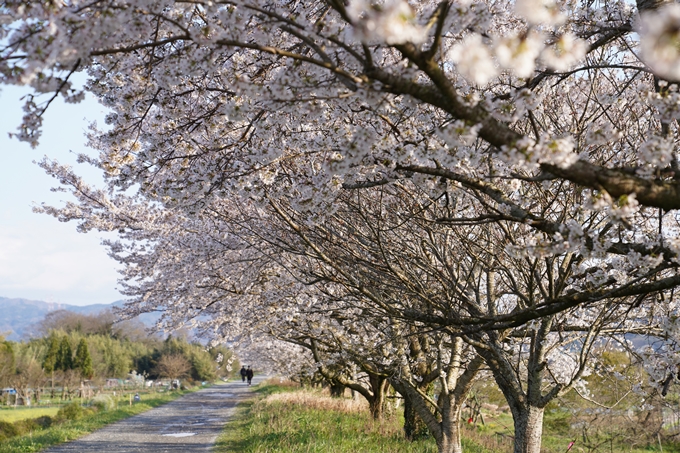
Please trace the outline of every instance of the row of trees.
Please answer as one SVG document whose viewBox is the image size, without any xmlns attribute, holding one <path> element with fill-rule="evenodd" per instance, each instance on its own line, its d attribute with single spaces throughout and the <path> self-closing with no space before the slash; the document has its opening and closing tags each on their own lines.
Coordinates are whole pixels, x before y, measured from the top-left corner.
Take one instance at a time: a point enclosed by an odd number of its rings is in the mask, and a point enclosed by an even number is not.
<svg viewBox="0 0 680 453">
<path fill-rule="evenodd" d="M 0 12 L 13 20 L 1 21 L 0 82 L 31 85 L 37 96 L 29 96 L 18 138 L 36 143 L 44 110 L 56 96 L 76 103 L 85 94 L 71 84 L 70 76 L 84 69 L 90 77 L 85 88 L 110 110 L 107 130 L 92 129 L 88 141 L 100 155 L 79 157 L 104 172 L 105 188 L 91 188 L 70 168 L 45 159 L 40 165 L 75 196 L 76 202 L 38 209 L 63 221 L 77 221 L 79 230 L 117 231 L 121 240 L 106 242 L 110 255 L 121 263 L 127 315 L 160 310 L 160 328 L 195 327 L 218 342 L 230 339 L 271 360 L 282 371 L 310 364 L 339 387 L 348 386 L 367 398 L 373 415 L 380 418 L 388 382 L 406 399 L 407 436 L 414 437 L 426 425 L 442 453 L 461 452 L 459 419 L 470 385 L 483 373 L 490 373 L 514 416 L 515 453 L 539 452 L 545 406 L 570 391 L 587 396 L 587 375 L 599 365 L 596 352 L 619 347 L 646 367 L 652 391 L 666 393 L 678 373 L 680 327 L 677 300 L 680 190 L 677 146 L 678 8 L 669 1 L 589 1 L 513 0 L 461 2 L 236 0 L 232 1 L 106 0 L 95 2 L 0 3 Z M 630 385 L 643 393 L 645 379 Z"/>
<path fill-rule="evenodd" d="M 46 355 L 43 361 L 43 369 L 48 375 L 56 371 L 62 371 L 77 370 L 83 378 L 88 379 L 92 378 L 94 373 L 92 362 L 87 343 L 85 338 L 81 338 L 78 344 L 76 352 L 74 357 L 68 336 L 65 335 L 59 340 L 56 334 L 52 334 L 50 340 Z"/>
<path fill-rule="evenodd" d="M 410 184 L 397 184 L 336 197 L 337 213 L 312 222 L 288 204 L 271 201 L 269 209 L 223 209 L 222 223 L 212 217 L 209 230 L 185 232 L 185 244 L 197 233 L 206 243 L 217 228 L 245 241 L 236 253 L 226 252 L 217 240 L 205 255 L 167 243 L 148 258 L 158 263 L 165 252 L 183 259 L 180 266 L 198 269 L 197 259 L 213 272 L 218 265 L 233 275 L 242 262 L 263 264 L 255 282 L 245 282 L 256 295 L 248 298 L 248 308 L 263 315 L 240 327 L 300 346 L 325 378 L 340 388 L 349 387 L 365 397 L 375 418 L 381 418 L 389 383 L 406 399 L 406 436 L 416 438 L 427 428 L 443 451 L 460 451 L 460 413 L 475 379 L 490 374 L 505 397 L 515 420 L 515 442 L 529 451 L 540 448 L 543 412 L 548 405 L 574 389 L 587 397 L 587 376 L 596 369 L 604 373 L 609 367 L 599 359 L 599 353 L 617 349 L 629 351 L 633 359 L 663 351 L 660 345 L 648 349 L 647 344 L 663 341 L 667 313 L 656 304 L 650 307 L 642 303 L 651 293 L 629 297 L 615 294 L 522 323 L 514 314 L 536 309 L 543 303 L 597 294 L 603 288 L 590 278 L 598 267 L 583 269 L 570 261 L 584 259 L 573 253 L 534 257 L 512 247 L 522 234 L 492 225 L 451 226 L 437 221 L 449 212 L 446 200 L 429 199 Z M 209 274 L 192 273 L 200 282 L 189 295 L 194 302 L 212 286 Z M 665 382 L 673 368 L 648 359 L 645 363 L 657 373 L 657 383 Z M 207 306 L 202 312 L 214 314 L 206 326 L 226 326 L 229 321 Z M 142 289 L 143 294 L 155 293 L 168 282 L 157 281 Z M 649 381 L 639 374 L 626 384 L 631 388 Z M 221 312 L 239 313 L 239 304 L 218 307 Z M 227 297 L 218 288 L 209 298 Z M 234 292 L 244 299 L 245 287 Z M 173 296 L 165 293 L 165 304 Z M 256 248 L 244 245 L 260 242 Z M 631 345 L 631 335 L 639 341 Z M 237 275 L 246 276 L 244 268 Z"/>
</svg>

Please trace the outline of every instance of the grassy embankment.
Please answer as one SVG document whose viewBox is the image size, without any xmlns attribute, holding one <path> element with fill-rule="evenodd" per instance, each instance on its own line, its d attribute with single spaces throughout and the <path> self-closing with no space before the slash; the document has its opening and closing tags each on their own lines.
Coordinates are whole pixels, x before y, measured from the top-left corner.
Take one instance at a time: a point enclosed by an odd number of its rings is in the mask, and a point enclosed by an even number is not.
<svg viewBox="0 0 680 453">
<path fill-rule="evenodd" d="M 266 383 L 256 388 L 257 398 L 239 406 L 237 417 L 228 424 L 216 443 L 215 453 L 354 453 L 358 452 L 365 453 L 436 453 L 436 446 L 432 438 L 409 443 L 403 439 L 402 428 L 403 419 L 396 415 L 378 423 L 370 418 L 364 401 L 354 401 L 350 399 L 335 399 L 314 390 L 301 390 L 291 385 Z M 471 453 L 496 453 L 466 439 L 464 445 L 465 451 Z"/>
<path fill-rule="evenodd" d="M 371 419 L 364 402 L 347 399 L 334 399 L 316 390 L 302 390 L 291 385 L 266 383 L 256 388 L 257 398 L 239 406 L 237 416 L 226 426 L 215 447 L 215 453 L 386 453 L 433 453 L 438 451 L 432 438 L 410 443 L 403 439 L 402 428 L 403 418 L 399 412 L 380 423 Z M 633 446 L 620 441 L 608 442 L 591 442 L 587 445 L 569 429 L 569 425 L 563 414 L 558 411 L 546 414 L 542 453 L 565 453 L 572 440 L 577 442 L 570 451 L 574 453 L 609 453 L 614 452 L 639 453 L 679 451 L 676 445 L 664 444 L 661 451 L 658 445 Z M 464 426 L 463 446 L 466 453 L 508 453 L 512 451 L 513 422 L 509 414 L 485 414 L 485 423 L 474 426 Z"/>
<path fill-rule="evenodd" d="M 10 422 L 18 430 L 27 432 L 21 435 L 2 440 L 2 453 L 23 453 L 36 452 L 46 447 L 76 439 L 109 424 L 143 412 L 171 401 L 189 391 L 176 392 L 152 395 L 130 406 L 126 399 L 122 399 L 110 409 L 95 406 L 73 410 L 63 410 L 59 415 L 43 414 L 42 411 L 49 410 L 53 408 L 44 408 L 8 410 L 0 411 L 1 421 Z M 44 415 L 51 416 L 50 426 L 46 428 L 40 428 L 39 424 L 30 421 Z M 5 423 L 0 422 L 5 431 L 11 431 L 12 427 Z M 76 408 L 81 407 L 76 404 L 70 407 Z M 25 418 L 28 414 L 32 418 Z"/>
</svg>

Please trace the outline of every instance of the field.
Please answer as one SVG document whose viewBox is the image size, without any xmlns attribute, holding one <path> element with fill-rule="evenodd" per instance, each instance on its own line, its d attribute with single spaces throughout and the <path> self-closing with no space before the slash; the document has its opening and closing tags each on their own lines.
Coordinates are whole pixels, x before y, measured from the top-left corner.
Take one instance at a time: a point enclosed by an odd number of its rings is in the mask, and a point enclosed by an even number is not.
<svg viewBox="0 0 680 453">
<path fill-rule="evenodd" d="M 45 416 L 55 417 L 61 407 L 74 402 L 87 407 L 91 402 L 93 398 L 75 398 L 64 400 L 56 397 L 51 399 L 43 396 L 40 403 L 31 407 L 7 405 L 0 405 L 0 421 L 12 422 Z M 133 389 L 117 390 L 117 396 L 113 396 L 111 391 L 101 394 L 105 395 L 113 401 L 116 406 L 129 405 L 129 401 L 135 393 L 139 393 L 143 400 L 154 399 L 161 395 L 165 391 L 164 389 L 152 391 L 144 389 L 135 388 Z"/>
<path fill-rule="evenodd" d="M 228 424 L 217 442 L 215 453 L 376 453 L 380 452 L 409 453 L 433 453 L 437 451 L 434 441 L 430 438 L 411 443 L 404 440 L 402 432 L 403 417 L 398 409 L 381 423 L 370 419 L 364 400 L 355 401 L 349 398 L 331 398 L 318 389 L 302 389 L 291 384 L 275 384 L 269 383 L 257 389 L 258 398 L 240 406 L 238 414 L 234 421 Z M 680 452 L 679 445 L 664 441 L 661 446 L 657 443 L 631 441 L 623 437 L 609 436 L 583 436 L 583 430 L 571 426 L 563 410 L 550 410 L 546 412 L 542 453 L 565 453 L 573 440 L 572 453 L 603 453 L 624 452 L 629 453 Z M 463 433 L 463 445 L 465 453 L 508 453 L 512 451 L 513 424 L 511 416 L 506 413 L 486 413 L 484 423 L 464 424 Z M 610 426 L 611 432 L 620 427 Z"/>
<path fill-rule="evenodd" d="M 17 408 L 4 408 L 0 409 L 0 421 L 3 421 L 13 423 L 17 421 L 45 416 L 55 417 L 60 407 L 47 407 L 43 408 L 41 407 L 29 408 L 19 407 Z"/>
</svg>

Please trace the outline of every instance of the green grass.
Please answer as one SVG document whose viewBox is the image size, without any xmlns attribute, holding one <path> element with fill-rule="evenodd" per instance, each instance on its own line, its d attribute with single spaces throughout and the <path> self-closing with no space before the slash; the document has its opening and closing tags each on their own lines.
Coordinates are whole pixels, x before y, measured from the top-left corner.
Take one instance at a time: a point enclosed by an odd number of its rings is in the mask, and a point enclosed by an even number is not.
<svg viewBox="0 0 680 453">
<path fill-rule="evenodd" d="M 60 407 L 55 407 L 43 408 L 39 407 L 33 408 L 28 408 L 22 407 L 20 408 L 0 409 L 0 421 L 3 421 L 13 423 L 17 421 L 45 416 L 55 417 Z"/>
<path fill-rule="evenodd" d="M 669 441 L 664 441 L 662 451 L 657 442 L 646 442 L 641 437 L 635 445 L 628 439 L 615 437 L 609 443 L 609 437 L 601 433 L 597 435 L 593 435 L 586 442 L 579 431 L 570 427 L 571 418 L 567 415 L 566 411 L 546 411 L 544 421 L 541 453 L 565 453 L 571 441 L 576 441 L 570 452 L 574 453 L 606 453 L 615 452 L 636 453 L 669 452 L 676 453 L 680 452 L 680 444 Z M 506 413 L 502 413 L 495 417 L 485 416 L 486 425 L 464 426 L 463 436 L 480 445 L 484 445 L 491 451 L 501 453 L 508 453 L 512 451 L 512 437 L 514 433 L 513 422 L 511 415 Z M 613 422 L 611 427 L 614 431 L 619 427 Z"/>
<path fill-rule="evenodd" d="M 410 442 L 405 440 L 402 433 L 403 417 L 395 415 L 380 422 L 372 420 L 365 408 L 349 407 L 334 404 L 330 398 L 312 392 L 286 389 L 273 385 L 267 385 L 257 389 L 258 397 L 239 406 L 233 421 L 227 424 L 215 447 L 214 453 L 370 453 L 374 452 L 409 453 L 435 453 L 437 449 L 433 438 Z M 497 453 L 466 439 L 463 450 L 467 453 Z M 271 396 L 286 390 L 293 395 L 280 399 Z"/>
<path fill-rule="evenodd" d="M 296 388 L 267 384 L 256 389 L 257 398 L 240 405 L 233 420 L 227 424 L 214 449 L 214 453 L 376 453 L 433 453 L 437 451 L 433 438 L 410 443 L 403 438 L 402 430 L 403 418 L 398 412 L 381 423 L 371 419 L 365 407 L 352 407 L 348 400 L 337 400 L 351 407 L 347 407 L 315 391 L 302 391 Z M 636 445 L 620 440 L 595 444 L 595 438 L 587 444 L 570 426 L 570 420 L 564 413 L 547 411 L 541 453 L 565 453 L 570 442 L 576 441 L 571 453 L 608 453 L 613 452 L 640 453 L 660 452 L 658 444 Z M 509 413 L 500 413 L 495 416 L 485 415 L 485 425 L 469 426 L 463 422 L 463 450 L 467 453 L 511 453 L 513 448 L 513 420 Z M 663 452 L 680 452 L 679 445 L 666 442 L 663 446 Z"/>
<path fill-rule="evenodd" d="M 99 412 L 76 420 L 72 420 L 41 430 L 37 430 L 25 435 L 12 438 L 3 442 L 2 453 L 25 453 L 36 452 L 46 447 L 76 439 L 109 424 L 143 412 L 171 401 L 186 393 L 186 391 L 168 393 L 145 399 L 131 406 L 121 404 L 118 409 Z"/>
</svg>

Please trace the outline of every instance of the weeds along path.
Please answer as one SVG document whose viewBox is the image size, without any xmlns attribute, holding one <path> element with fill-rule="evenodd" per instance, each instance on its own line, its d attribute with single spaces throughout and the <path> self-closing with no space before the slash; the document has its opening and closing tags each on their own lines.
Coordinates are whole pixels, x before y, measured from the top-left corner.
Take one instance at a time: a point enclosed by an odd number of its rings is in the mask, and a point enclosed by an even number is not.
<svg viewBox="0 0 680 453">
<path fill-rule="evenodd" d="M 226 421 L 233 415 L 237 404 L 251 396 L 251 389 L 240 381 L 225 384 L 221 384 L 185 395 L 167 404 L 105 427 L 77 440 L 46 449 L 41 453 L 152 453 L 207 452 L 211 450 Z M 253 383 L 256 384 L 265 378 L 256 376 Z"/>
</svg>

